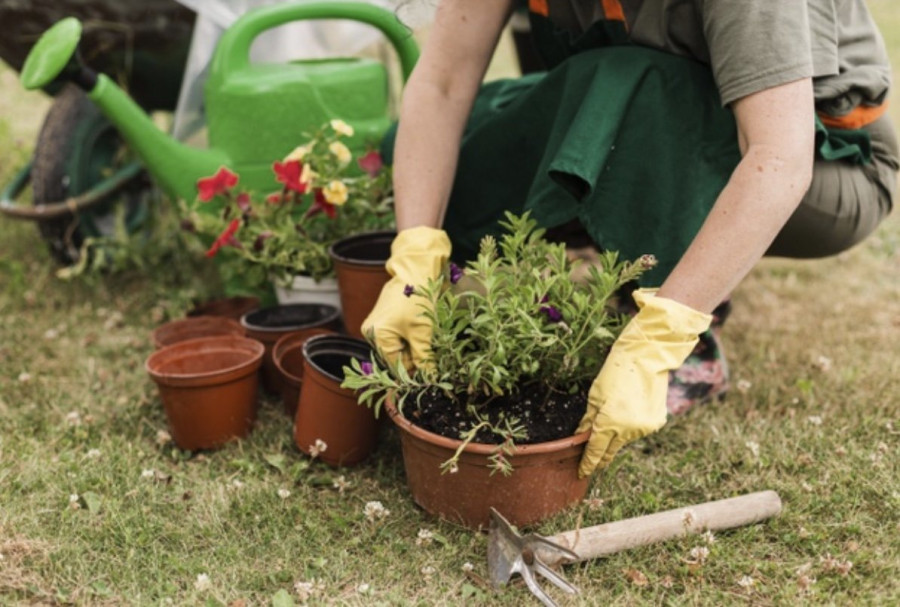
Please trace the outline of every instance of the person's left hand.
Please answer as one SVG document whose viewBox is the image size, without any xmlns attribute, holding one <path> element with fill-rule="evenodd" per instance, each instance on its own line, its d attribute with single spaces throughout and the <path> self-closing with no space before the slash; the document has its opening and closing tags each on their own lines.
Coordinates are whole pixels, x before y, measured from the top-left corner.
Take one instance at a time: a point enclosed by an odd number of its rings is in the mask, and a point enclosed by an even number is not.
<svg viewBox="0 0 900 607">
<path fill-rule="evenodd" d="M 654 290 L 640 289 L 633 294 L 640 311 L 628 324 L 613 345 L 603 367 L 593 383 L 589 393 L 587 410 L 576 432 L 592 431 L 579 467 L 579 477 L 584 477 L 607 466 L 622 447 L 663 427 L 667 417 L 666 401 L 669 371 L 678 368 L 690 354 L 698 340 L 698 335 L 709 327 L 712 317 L 670 299 L 656 297 Z"/>
</svg>

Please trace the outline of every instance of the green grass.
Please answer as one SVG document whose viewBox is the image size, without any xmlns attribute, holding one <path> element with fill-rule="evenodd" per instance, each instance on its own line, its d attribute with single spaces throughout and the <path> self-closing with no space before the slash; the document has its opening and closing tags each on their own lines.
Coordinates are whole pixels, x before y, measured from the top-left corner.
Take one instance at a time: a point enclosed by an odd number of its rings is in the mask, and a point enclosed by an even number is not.
<svg viewBox="0 0 900 607">
<path fill-rule="evenodd" d="M 210 287 L 192 276 L 203 268 L 177 255 L 142 270 L 70 283 L 59 280 L 33 225 L 0 218 L 0 604 L 159 605 L 265 605 L 288 596 L 300 603 L 296 582 L 314 583 L 311 604 L 384 605 L 533 604 L 521 584 L 493 596 L 480 579 L 486 576 L 486 536 L 431 519 L 415 507 L 405 486 L 397 436 L 387 430 L 373 459 L 358 468 L 337 471 L 305 458 L 292 446 L 290 424 L 273 401 L 264 401 L 258 426 L 248 440 L 192 459 L 156 439 L 166 424 L 156 392 L 142 366 L 150 350 L 149 332 L 163 319 L 181 314 L 190 298 Z M 593 502 L 545 522 L 536 529 L 546 534 L 763 489 L 776 489 L 785 503 L 782 515 L 766 524 L 719 534 L 704 564 L 690 564 L 690 551 L 702 541 L 692 537 L 566 568 L 566 576 L 584 592 L 577 600 L 554 595 L 567 605 L 892 604 L 900 597 L 900 463 L 900 363 L 896 342 L 900 321 L 900 221 L 895 215 L 866 243 L 836 258 L 814 261 L 764 260 L 734 295 L 735 312 L 723 330 L 735 388 L 725 402 L 693 411 L 627 451 L 591 487 Z M 5 70 L 0 110 L 0 176 L 5 181 L 26 157 L 47 103 L 39 96 L 20 93 Z M 895 65 L 900 66 L 900 10 L 894 0 L 868 2 L 882 25 Z M 372 500 L 380 500 L 392 513 L 377 524 L 367 521 L 362 510 Z M 416 542 L 420 528 L 436 533 L 430 546 Z M 351 485 L 341 493 L 332 486 L 341 474 Z M 635 570 L 647 577 L 646 585 L 633 582 Z M 738 583 L 744 575 L 754 578 L 751 588 Z M 208 589 L 196 582 L 202 573 L 209 577 Z M 834 565 L 849 563 L 853 566 L 845 575 Z"/>
</svg>

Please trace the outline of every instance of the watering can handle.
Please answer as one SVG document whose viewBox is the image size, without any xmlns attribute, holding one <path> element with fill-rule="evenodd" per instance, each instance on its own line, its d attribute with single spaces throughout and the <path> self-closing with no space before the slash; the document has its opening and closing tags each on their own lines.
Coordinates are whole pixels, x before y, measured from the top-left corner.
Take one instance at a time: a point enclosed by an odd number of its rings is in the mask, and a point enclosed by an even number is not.
<svg viewBox="0 0 900 607">
<path fill-rule="evenodd" d="M 249 64 L 250 47 L 257 36 L 269 29 L 294 21 L 317 19 L 344 19 L 362 22 L 376 27 L 389 39 L 396 50 L 400 61 L 404 80 L 408 78 L 419 56 L 419 50 L 411 31 L 399 21 L 394 13 L 377 6 L 360 2 L 292 2 L 264 7 L 248 12 L 227 29 L 219 41 L 211 71 L 226 74 L 230 71 L 246 68 Z"/>
</svg>

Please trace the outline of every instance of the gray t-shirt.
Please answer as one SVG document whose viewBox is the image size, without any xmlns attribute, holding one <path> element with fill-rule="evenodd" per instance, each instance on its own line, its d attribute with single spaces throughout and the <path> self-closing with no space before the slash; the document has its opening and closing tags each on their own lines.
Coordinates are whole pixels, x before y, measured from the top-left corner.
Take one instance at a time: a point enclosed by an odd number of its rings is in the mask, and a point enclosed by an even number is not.
<svg viewBox="0 0 900 607">
<path fill-rule="evenodd" d="M 630 40 L 635 43 L 694 58 L 711 66 L 724 106 L 749 94 L 806 77 L 813 77 L 817 110 L 832 116 L 843 116 L 861 104 L 877 106 L 885 100 L 890 85 L 891 71 L 885 46 L 863 0 L 623 0 L 548 0 L 549 18 L 577 35 L 599 19 L 624 19 Z"/>
</svg>

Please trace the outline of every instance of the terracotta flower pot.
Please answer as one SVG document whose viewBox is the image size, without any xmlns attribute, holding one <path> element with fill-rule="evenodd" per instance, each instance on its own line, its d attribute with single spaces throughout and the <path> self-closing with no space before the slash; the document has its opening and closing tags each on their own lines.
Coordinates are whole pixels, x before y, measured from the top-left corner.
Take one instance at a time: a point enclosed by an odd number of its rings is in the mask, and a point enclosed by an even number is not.
<svg viewBox="0 0 900 607">
<path fill-rule="evenodd" d="M 277 394 L 281 392 L 281 381 L 272 356 L 272 350 L 277 340 L 289 333 L 316 328 L 335 330 L 340 329 L 340 312 L 335 306 L 324 304 L 306 304 L 278 305 L 264 308 L 245 314 L 240 321 L 247 336 L 262 342 L 265 347 L 262 368 L 262 376 L 263 386 L 268 392 Z"/>
<path fill-rule="evenodd" d="M 385 402 L 385 410 L 400 430 L 402 452 L 407 481 L 414 499 L 427 512 L 473 529 L 487 528 L 490 520 L 489 508 L 494 507 L 516 526 L 530 525 L 582 500 L 588 488 L 590 478 L 578 479 L 577 469 L 590 432 L 585 432 L 552 442 L 519 446 L 508 459 L 514 469 L 510 477 L 497 472 L 492 475 L 488 457 L 496 451 L 497 445 L 471 443 L 462 452 L 456 473 L 442 473 L 441 464 L 453 456 L 462 441 L 443 437 L 420 428 L 404 418 L 390 398 Z"/>
<path fill-rule="evenodd" d="M 205 301 L 197 305 L 185 315 L 189 317 L 202 316 L 220 316 L 230 318 L 238 322 L 243 315 L 260 307 L 261 301 L 259 297 L 245 296 L 238 296 L 234 297 Z"/>
<path fill-rule="evenodd" d="M 254 340 L 236 336 L 218 336 L 195 339 L 177 343 L 156 351 L 147 359 L 145 367 L 158 388 L 173 439 L 180 448 L 191 451 L 218 447 L 230 440 L 247 436 L 251 430 L 255 417 L 259 369 L 264 351 L 263 345 Z"/>
<path fill-rule="evenodd" d="M 296 413 L 302 382 L 304 361 L 302 347 L 308 339 L 317 335 L 334 334 L 331 330 L 314 328 L 286 334 L 279 339 L 273 347 L 272 352 L 273 361 L 279 376 L 283 406 L 285 413 L 293 419 Z"/>
<path fill-rule="evenodd" d="M 157 327 L 152 334 L 154 346 L 157 349 L 183 341 L 204 337 L 227 335 L 244 336 L 244 330 L 240 323 L 233 319 L 217 316 L 199 316 L 171 321 Z"/>
<path fill-rule="evenodd" d="M 336 270 L 345 327 L 347 332 L 354 337 L 362 338 L 361 325 L 375 304 L 384 284 L 391 278 L 385 269 L 385 265 L 390 256 L 392 242 L 396 235 L 394 231 L 380 231 L 355 235 L 336 242 L 329 249 Z"/>
<path fill-rule="evenodd" d="M 366 406 L 358 404 L 356 392 L 339 387 L 343 379 L 343 366 L 349 366 L 352 358 L 368 360 L 370 356 L 370 347 L 365 341 L 342 335 L 325 335 L 309 338 L 303 346 L 304 366 L 303 381 L 294 426 L 294 441 L 298 448 L 306 454 L 311 454 L 318 442 L 324 443 L 327 447 L 318 453 L 317 458 L 333 466 L 349 466 L 363 461 L 376 448 L 378 425 L 373 411 Z"/>
</svg>

